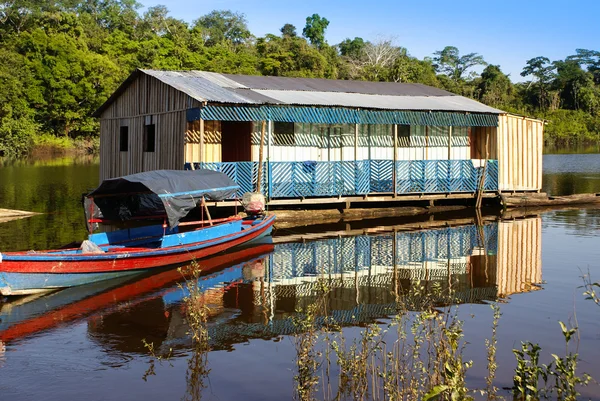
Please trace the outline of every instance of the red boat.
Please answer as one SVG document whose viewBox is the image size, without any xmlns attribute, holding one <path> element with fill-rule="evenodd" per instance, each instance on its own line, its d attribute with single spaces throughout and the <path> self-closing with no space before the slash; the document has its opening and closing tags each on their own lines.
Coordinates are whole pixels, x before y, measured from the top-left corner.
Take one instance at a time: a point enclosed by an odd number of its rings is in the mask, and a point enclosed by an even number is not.
<svg viewBox="0 0 600 401">
<path fill-rule="evenodd" d="M 211 219 L 207 209 L 202 209 L 202 220 L 192 222 L 179 222 L 192 210 L 198 206 L 205 208 L 204 199 L 219 200 L 229 198 L 240 188 L 224 174 L 208 170 L 180 171 L 159 170 L 131 175 L 104 181 L 98 188 L 86 196 L 85 209 L 90 230 L 98 223 L 133 220 L 148 220 L 163 219 L 163 224 L 152 225 L 91 234 L 80 248 L 43 251 L 16 252 L 0 254 L 0 293 L 4 296 L 30 294 L 89 283 L 135 273 L 145 270 L 200 259 L 270 234 L 275 216 L 258 214 L 243 218 L 238 216 L 222 219 Z"/>
</svg>

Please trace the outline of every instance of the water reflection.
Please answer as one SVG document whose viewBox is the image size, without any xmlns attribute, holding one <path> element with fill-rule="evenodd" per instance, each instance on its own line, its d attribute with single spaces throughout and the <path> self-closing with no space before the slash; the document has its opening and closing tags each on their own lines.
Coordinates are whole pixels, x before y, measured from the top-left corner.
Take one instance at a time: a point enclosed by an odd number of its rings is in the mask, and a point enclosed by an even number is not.
<svg viewBox="0 0 600 401">
<path fill-rule="evenodd" d="M 542 190 L 552 195 L 569 195 L 579 193 L 593 193 L 600 192 L 600 154 L 557 154 L 555 155 L 543 155 L 543 177 Z"/>
<path fill-rule="evenodd" d="M 289 318 L 296 310 L 312 303 L 318 294 L 317 279 L 325 279 L 330 289 L 327 301 L 330 315 L 341 325 L 356 325 L 394 314 L 396 297 L 407 297 L 416 284 L 443 290 L 437 293 L 439 305 L 448 303 L 447 293 L 452 293 L 452 303 L 480 303 L 536 289 L 542 278 L 541 268 L 540 217 L 513 221 L 488 223 L 481 227 L 470 225 L 412 232 L 393 231 L 376 235 L 341 236 L 306 242 L 285 243 L 285 238 L 276 238 L 276 244 L 265 244 L 200 261 L 205 274 L 196 283 L 203 290 L 201 302 L 209 307 L 208 329 L 211 349 L 233 349 L 235 344 L 254 338 L 270 339 L 293 333 L 296 329 Z M 71 289 L 33 298 L 23 298 L 1 305 L 0 339 L 5 342 L 29 336 L 85 317 L 89 335 L 101 348 L 127 354 L 146 354 L 143 339 L 154 344 L 155 353 L 166 355 L 172 349 L 186 350 L 191 344 L 183 299 L 187 293 L 180 271 L 171 269 L 153 275 L 112 281 Z M 419 300 L 411 300 L 414 309 L 419 309 Z"/>
</svg>

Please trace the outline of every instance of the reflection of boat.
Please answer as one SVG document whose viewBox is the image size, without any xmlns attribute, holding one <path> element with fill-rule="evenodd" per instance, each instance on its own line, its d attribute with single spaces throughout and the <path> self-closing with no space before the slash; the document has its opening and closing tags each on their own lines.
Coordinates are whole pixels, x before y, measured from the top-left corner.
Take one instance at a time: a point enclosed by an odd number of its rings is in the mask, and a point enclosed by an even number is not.
<svg viewBox="0 0 600 401">
<path fill-rule="evenodd" d="M 274 221 L 274 216 L 252 216 L 244 219 L 237 216 L 224 219 L 213 220 L 207 212 L 208 219 L 195 222 L 178 222 L 199 204 L 203 206 L 205 197 L 215 200 L 228 198 L 240 188 L 224 174 L 206 170 L 192 171 L 153 171 L 107 180 L 87 196 L 85 211 L 90 225 L 101 222 L 120 220 L 162 218 L 165 224 L 123 229 L 110 232 L 91 234 L 80 248 L 37 252 L 33 251 L 0 254 L 0 294 L 5 295 L 20 295 L 79 285 L 139 272 L 145 269 L 181 263 L 205 257 L 269 234 Z"/>
<path fill-rule="evenodd" d="M 189 278 L 184 271 L 173 268 L 162 272 L 138 278 L 124 277 L 67 289 L 51 293 L 16 299 L 1 306 L 0 313 L 0 340 L 5 342 L 31 335 L 74 320 L 80 319 L 98 312 L 104 312 L 124 302 L 128 302 L 128 307 L 154 299 L 167 298 L 173 293 L 180 291 L 179 283 Z M 198 262 L 202 273 L 198 281 L 200 287 L 210 286 L 230 279 L 231 274 L 257 258 L 272 251 L 274 247 L 269 240 L 254 246 L 228 253 L 213 256 Z"/>
</svg>

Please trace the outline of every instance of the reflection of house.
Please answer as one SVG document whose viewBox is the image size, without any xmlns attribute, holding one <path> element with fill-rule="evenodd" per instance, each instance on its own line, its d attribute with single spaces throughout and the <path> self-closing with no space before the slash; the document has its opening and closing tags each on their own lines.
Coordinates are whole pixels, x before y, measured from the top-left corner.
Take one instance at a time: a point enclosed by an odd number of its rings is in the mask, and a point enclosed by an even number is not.
<svg viewBox="0 0 600 401">
<path fill-rule="evenodd" d="M 203 278 L 200 285 L 207 290 L 205 301 L 215 307 L 207 327 L 213 348 L 225 348 L 252 338 L 270 338 L 293 333 L 296 329 L 289 319 L 297 309 L 311 304 L 319 294 L 320 279 L 324 279 L 330 291 L 327 295 L 328 315 L 343 326 L 364 323 L 392 315 L 397 311 L 396 296 L 416 311 L 421 307 L 420 298 L 410 295 L 410 290 L 418 284 L 430 289 L 439 288 L 442 292 L 431 296 L 438 305 L 453 303 L 478 303 L 537 289 L 535 285 L 541 281 L 540 234 L 540 217 L 488 224 L 480 228 L 474 225 L 413 232 L 392 232 L 380 235 L 343 236 L 309 242 L 276 244 L 273 252 L 261 259 Z M 92 337 L 99 341 L 115 342 L 112 334 L 135 321 L 129 317 L 139 309 L 145 320 L 137 330 L 118 331 L 118 338 L 139 333 L 142 338 L 149 338 L 152 332 L 165 352 L 179 344 L 186 344 L 190 340 L 180 301 L 186 292 L 179 288 L 165 289 L 162 298 L 147 300 L 153 304 L 151 309 L 139 303 L 131 311 L 117 310 L 112 317 L 104 316 L 89 325 Z M 117 346 L 126 348 L 129 341 L 121 341 Z"/>
<path fill-rule="evenodd" d="M 319 280 L 324 278 L 332 289 L 332 302 L 340 303 L 342 297 L 346 303 L 345 309 L 350 309 L 359 304 L 370 303 L 376 299 L 385 303 L 394 303 L 396 292 L 406 295 L 417 281 L 430 287 L 437 282 L 440 288 L 439 298 L 447 297 L 450 289 L 457 302 L 476 302 L 496 298 L 495 278 L 495 266 L 491 263 L 487 266 L 482 265 L 475 269 L 470 260 L 474 250 L 482 245 L 482 238 L 489 259 L 494 258 L 496 247 L 497 224 L 488 224 L 480 231 L 474 226 L 465 226 L 423 231 L 390 233 L 372 236 L 365 235 L 349 237 L 341 237 L 311 242 L 300 243 L 278 244 L 270 258 L 272 275 L 269 277 L 276 301 L 292 298 L 301 303 L 309 302 L 320 290 Z M 487 273 L 481 273 L 480 269 L 487 269 Z"/>
<path fill-rule="evenodd" d="M 391 200 L 394 194 L 454 194 L 459 197 L 471 197 L 480 185 L 479 177 L 485 172 L 484 188 L 490 191 L 505 190 L 535 191 L 541 189 L 541 161 L 543 126 L 541 121 L 514 116 L 464 97 L 420 84 L 344 81 L 302 78 L 263 77 L 222 74 L 198 71 L 166 71 L 136 70 L 95 114 L 101 120 L 101 179 L 155 169 L 177 169 L 201 167 L 223 171 L 240 184 L 243 192 L 256 190 L 260 150 L 264 146 L 262 189 L 274 201 L 313 197 L 332 202 L 334 195 L 364 199 L 364 195 L 376 193 L 388 196 L 372 200 Z M 488 159 L 487 168 L 482 169 L 483 159 Z"/>
<path fill-rule="evenodd" d="M 524 219 L 498 223 L 497 281 L 498 295 L 504 297 L 512 294 L 534 290 L 540 288 L 535 285 L 540 284 L 542 280 L 541 257 L 541 217 Z"/>
</svg>

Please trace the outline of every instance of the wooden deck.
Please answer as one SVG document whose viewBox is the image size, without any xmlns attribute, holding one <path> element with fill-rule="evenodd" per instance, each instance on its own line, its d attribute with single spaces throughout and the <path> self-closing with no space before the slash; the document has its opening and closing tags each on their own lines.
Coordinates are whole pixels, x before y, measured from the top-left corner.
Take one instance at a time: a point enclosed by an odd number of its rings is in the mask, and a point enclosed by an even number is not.
<svg viewBox="0 0 600 401">
<path fill-rule="evenodd" d="M 271 199 L 268 203 L 269 206 L 281 207 L 292 206 L 296 207 L 299 206 L 334 205 L 342 205 L 346 209 L 350 209 L 352 204 L 377 203 L 391 202 L 396 203 L 422 201 L 428 201 L 431 206 L 437 201 L 444 200 L 469 200 L 476 199 L 477 193 L 448 193 L 444 194 L 436 193 L 434 194 L 376 194 L 357 196 L 339 196 L 331 197 L 301 198 Z M 206 202 L 209 207 L 232 207 L 240 203 L 236 200 L 227 200 L 225 201 L 208 201 Z M 497 198 L 497 193 L 493 192 L 484 192 L 483 197 L 489 199 Z"/>
</svg>

